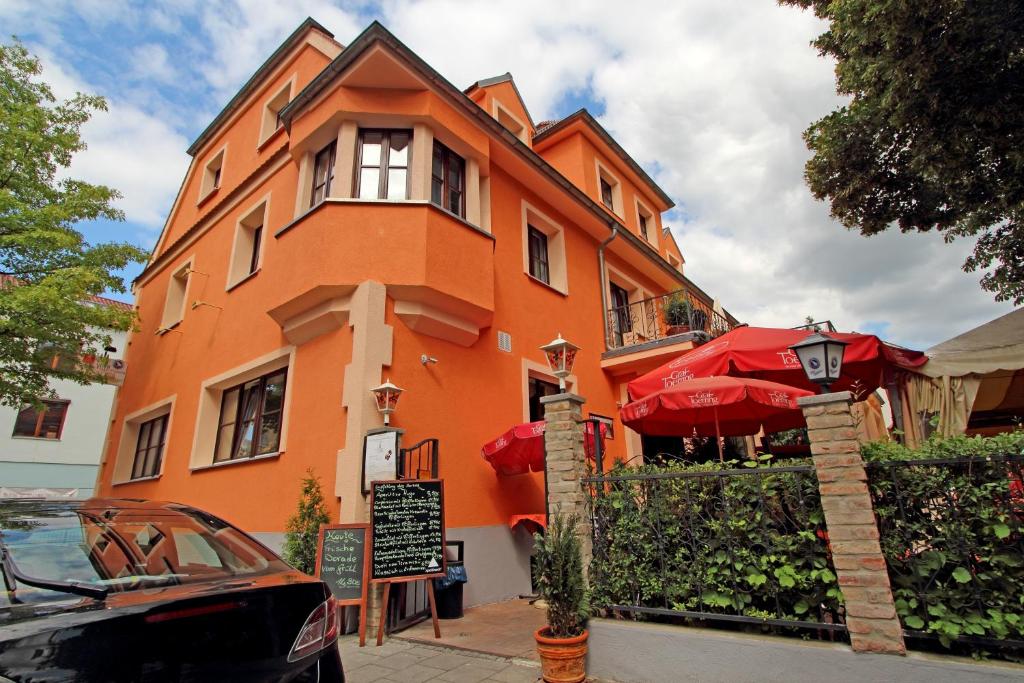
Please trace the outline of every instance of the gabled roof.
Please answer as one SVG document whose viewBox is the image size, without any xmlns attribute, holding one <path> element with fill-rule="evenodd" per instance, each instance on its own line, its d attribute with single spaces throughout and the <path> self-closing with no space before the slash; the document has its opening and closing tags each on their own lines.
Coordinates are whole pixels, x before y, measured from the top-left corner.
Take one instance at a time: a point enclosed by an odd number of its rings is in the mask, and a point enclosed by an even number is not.
<svg viewBox="0 0 1024 683">
<path fill-rule="evenodd" d="M 200 134 L 186 152 L 191 156 L 195 155 L 219 127 L 230 115 L 260 84 L 265 76 L 275 68 L 301 40 L 309 29 L 315 29 L 323 33 L 329 38 L 333 38 L 333 34 L 311 17 L 307 17 L 254 73 L 214 119 Z"/>
<path fill-rule="evenodd" d="M 585 108 L 581 109 L 557 122 L 538 131 L 533 140 L 535 144 L 574 123 L 580 121 L 589 126 L 598 136 L 620 159 L 650 187 L 654 190 L 658 197 L 671 208 L 676 205 L 673 201 L 642 168 L 612 137 Z"/>
<path fill-rule="evenodd" d="M 520 105 L 528 118 L 530 126 L 536 130 L 537 128 L 527 107 L 520 93 L 510 72 L 506 72 L 505 74 L 487 79 L 480 80 L 466 88 L 464 91 L 467 95 L 477 88 L 485 88 L 506 82 L 510 83 L 513 90 L 519 101 Z"/>
</svg>

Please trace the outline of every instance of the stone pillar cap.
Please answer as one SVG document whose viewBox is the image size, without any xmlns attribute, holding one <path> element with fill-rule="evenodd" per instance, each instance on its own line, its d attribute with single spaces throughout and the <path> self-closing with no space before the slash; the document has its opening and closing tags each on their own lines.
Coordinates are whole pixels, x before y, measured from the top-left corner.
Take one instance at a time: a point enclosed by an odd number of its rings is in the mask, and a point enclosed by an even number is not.
<svg viewBox="0 0 1024 683">
<path fill-rule="evenodd" d="M 541 404 L 545 404 L 562 401 L 569 401 L 579 403 L 585 403 L 585 398 L 576 394 L 570 392 L 566 392 L 553 395 L 541 397 L 540 400 Z"/>
<path fill-rule="evenodd" d="M 800 407 L 810 407 L 814 406 L 840 402 L 852 402 L 853 397 L 851 391 L 842 391 L 797 398 L 797 402 Z"/>
</svg>

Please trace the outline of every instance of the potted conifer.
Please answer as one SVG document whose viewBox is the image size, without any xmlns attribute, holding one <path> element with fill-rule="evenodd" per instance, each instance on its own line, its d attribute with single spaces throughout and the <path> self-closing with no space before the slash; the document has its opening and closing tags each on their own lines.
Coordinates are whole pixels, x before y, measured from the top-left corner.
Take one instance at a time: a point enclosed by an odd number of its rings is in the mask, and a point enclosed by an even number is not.
<svg viewBox="0 0 1024 683">
<path fill-rule="evenodd" d="M 691 305 L 688 299 L 678 292 L 673 294 L 665 301 L 663 309 L 664 320 L 667 327 L 667 335 L 670 336 L 687 332 L 691 330 Z"/>
<path fill-rule="evenodd" d="M 547 625 L 534 633 L 542 666 L 543 679 L 549 683 L 579 683 L 584 681 L 588 632 L 585 628 L 588 610 L 582 563 L 582 553 L 578 530 L 579 519 L 577 515 L 564 517 L 557 513 L 552 515 L 545 534 L 535 534 L 537 570 L 540 594 L 547 604 Z"/>
</svg>

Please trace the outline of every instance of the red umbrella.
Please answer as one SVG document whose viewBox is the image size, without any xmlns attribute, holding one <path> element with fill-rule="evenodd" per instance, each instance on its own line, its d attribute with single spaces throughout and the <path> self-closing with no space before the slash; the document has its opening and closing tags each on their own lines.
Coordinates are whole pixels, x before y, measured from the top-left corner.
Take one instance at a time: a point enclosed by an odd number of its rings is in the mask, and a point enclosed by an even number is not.
<svg viewBox="0 0 1024 683">
<path fill-rule="evenodd" d="M 501 476 L 511 476 L 525 473 L 531 470 L 535 472 L 544 471 L 544 443 L 545 421 L 517 424 L 497 438 L 484 445 L 481 449 L 481 455 Z M 585 449 L 587 457 L 593 458 L 593 425 L 588 421 L 585 425 Z M 607 426 L 602 423 L 600 432 L 603 440 L 607 432 Z"/>
<path fill-rule="evenodd" d="M 741 435 L 754 434 L 764 427 L 767 432 L 803 426 L 804 420 L 796 398 L 814 395 L 814 392 L 763 380 L 729 377 L 709 377 L 681 381 L 670 388 L 663 389 L 623 407 L 620 416 L 624 424 L 643 434 L 670 436 L 688 436 L 694 434 L 717 437 L 720 460 L 724 459 L 720 439 L 723 431 L 728 435 Z"/>
<path fill-rule="evenodd" d="M 810 333 L 805 330 L 748 327 L 737 328 L 628 383 L 628 392 L 631 399 L 635 400 L 690 379 L 725 375 L 761 379 L 812 390 L 817 386 L 807 380 L 796 354 L 787 347 L 804 339 Z M 859 382 L 858 390 L 868 393 L 882 385 L 883 371 L 888 367 L 912 369 L 925 363 L 928 359 L 922 352 L 906 350 L 886 343 L 874 335 L 830 332 L 829 336 L 848 343 L 845 351 L 841 378 L 831 386 L 832 391 L 850 390 L 855 382 Z"/>
</svg>

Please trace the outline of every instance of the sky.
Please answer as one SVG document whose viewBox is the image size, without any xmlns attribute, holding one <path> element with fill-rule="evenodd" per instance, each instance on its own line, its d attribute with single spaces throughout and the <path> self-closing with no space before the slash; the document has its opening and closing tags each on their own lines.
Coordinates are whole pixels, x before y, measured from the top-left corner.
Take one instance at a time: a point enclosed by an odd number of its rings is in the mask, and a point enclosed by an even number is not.
<svg viewBox="0 0 1024 683">
<path fill-rule="evenodd" d="M 896 343 L 921 350 L 1012 310 L 979 288 L 980 273 L 964 273 L 960 266 L 973 247 L 971 239 L 945 244 L 940 234 L 889 232 L 866 239 L 830 219 L 827 204 L 814 200 L 804 182 L 802 169 L 809 155 L 801 134 L 814 121 L 843 103 L 834 91 L 834 63 L 819 56 L 809 43 L 825 26 L 810 13 L 767 0 L 677 0 L 671 3 L 633 0 L 627 5 L 600 0 L 521 0 L 514 3 L 468 0 L 385 0 L 377 2 L 234 0 L 183 0 L 140 2 L 117 0 L 0 0 L 0 22 L 6 34 L 15 34 L 43 61 L 43 77 L 61 97 L 78 91 L 104 95 L 110 105 L 82 129 L 89 148 L 75 157 L 69 175 L 119 189 L 126 222 L 83 225 L 89 241 L 129 241 L 150 249 L 155 242 L 188 166 L 187 147 L 256 69 L 307 16 L 314 17 L 346 45 L 376 18 L 456 86 L 511 71 L 535 121 L 557 119 L 585 106 L 678 204 L 663 217 L 683 250 L 686 275 L 745 323 L 781 327 L 800 325 L 806 316 L 832 320 L 839 329 L 874 333 Z"/>
</svg>

